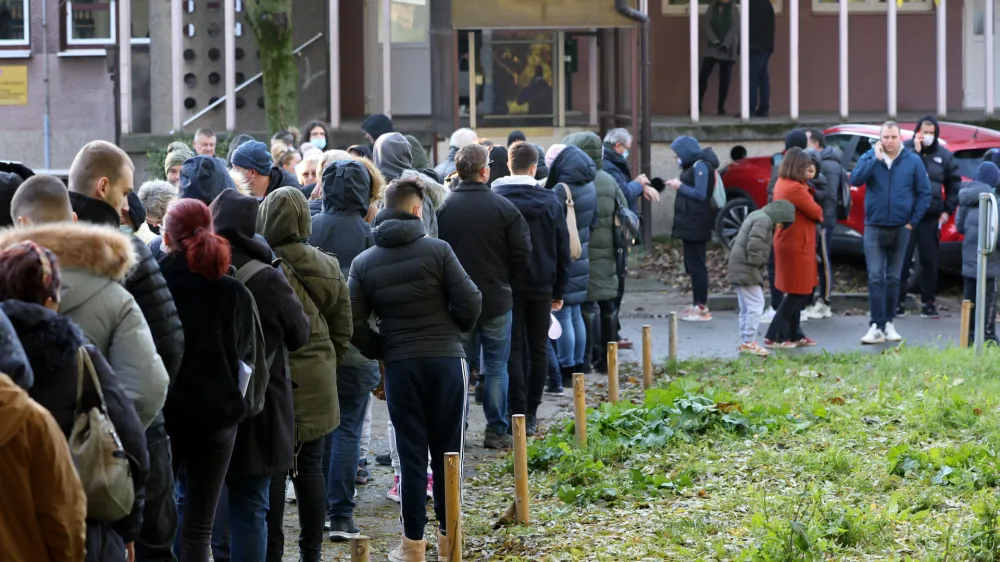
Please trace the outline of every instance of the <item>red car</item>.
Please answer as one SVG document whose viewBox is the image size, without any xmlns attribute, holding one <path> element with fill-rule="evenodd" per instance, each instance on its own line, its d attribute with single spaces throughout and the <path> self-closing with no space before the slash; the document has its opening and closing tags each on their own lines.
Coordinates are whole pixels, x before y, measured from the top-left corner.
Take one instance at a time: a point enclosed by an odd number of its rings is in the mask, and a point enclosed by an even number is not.
<svg viewBox="0 0 1000 562">
<path fill-rule="evenodd" d="M 718 213 L 716 219 L 716 231 L 721 241 L 728 248 L 746 216 L 767 203 L 767 185 L 770 180 L 772 161 L 771 156 L 747 158 L 745 148 L 737 145 L 731 152 L 732 162 L 721 171 L 727 195 L 727 204 Z M 1000 132 L 993 130 L 959 123 L 941 122 L 939 143 L 953 152 L 964 181 L 972 178 L 986 151 L 992 148 L 1000 148 Z M 824 130 L 827 145 L 839 148 L 844 155 L 842 162 L 848 171 L 852 170 L 861 155 L 868 151 L 879 138 L 880 125 L 844 124 Z M 864 230 L 865 188 L 852 186 L 852 206 L 849 218 L 838 222 L 832 241 L 833 253 L 863 255 L 862 235 Z M 942 270 L 953 272 L 961 270 L 961 235 L 955 229 L 954 214 L 942 228 L 940 266 Z M 916 123 L 900 123 L 903 140 L 911 140 Z"/>
</svg>

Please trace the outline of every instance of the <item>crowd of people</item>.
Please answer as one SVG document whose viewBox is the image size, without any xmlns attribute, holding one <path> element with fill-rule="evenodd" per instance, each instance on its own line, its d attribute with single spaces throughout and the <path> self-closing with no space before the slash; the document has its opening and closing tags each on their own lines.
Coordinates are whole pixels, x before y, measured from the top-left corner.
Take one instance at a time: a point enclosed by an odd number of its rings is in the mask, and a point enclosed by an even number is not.
<svg viewBox="0 0 1000 562">
<path fill-rule="evenodd" d="M 464 450 L 469 399 L 481 402 L 487 423 L 483 447 L 510 449 L 513 414 L 526 415 L 528 434 L 534 434 L 544 393 L 560 394 L 571 373 L 606 369 L 606 342 L 621 340 L 617 312 L 623 293 L 629 247 L 637 233 L 638 198 L 657 200 L 666 183 L 631 173 L 627 160 L 633 137 L 623 129 L 573 134 L 545 150 L 515 130 L 504 143 L 494 143 L 465 128 L 453 133 L 447 157 L 434 169 L 418 139 L 396 132 L 389 117 L 375 114 L 362 124 L 367 143 L 332 150 L 326 124 L 309 122 L 300 143 L 297 130 L 280 131 L 267 144 L 242 134 L 231 140 L 226 158 L 216 157 L 217 137 L 210 130 L 197 130 L 191 145 L 174 141 L 165 152 L 162 176 L 133 189 L 134 165 L 125 152 L 105 140 L 87 143 L 74 158 L 67 182 L 12 164 L 0 181 L 0 408 L 7 422 L 0 429 L 0 476 L 14 491 L 0 509 L 0 540 L 14 559 L 113 561 L 209 560 L 279 561 L 284 553 L 283 511 L 287 500 L 298 508 L 300 560 L 319 561 L 324 539 L 348 540 L 361 533 L 354 519 L 356 486 L 367 484 L 373 398 L 388 402 L 390 454 L 375 457 L 396 472 L 388 497 L 401 504 L 402 540 L 390 560 L 425 560 L 426 499 L 433 498 L 439 561 L 451 551 L 444 527 L 444 453 Z M 706 194 L 704 182 L 683 176 L 678 188 Z"/>
</svg>

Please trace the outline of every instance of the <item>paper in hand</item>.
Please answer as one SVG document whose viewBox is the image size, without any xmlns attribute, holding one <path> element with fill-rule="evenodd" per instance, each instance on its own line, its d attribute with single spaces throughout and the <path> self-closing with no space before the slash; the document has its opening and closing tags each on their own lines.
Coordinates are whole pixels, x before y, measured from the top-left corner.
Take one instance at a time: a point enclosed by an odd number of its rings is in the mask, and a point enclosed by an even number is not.
<svg viewBox="0 0 1000 562">
<path fill-rule="evenodd" d="M 240 361 L 240 365 L 238 377 L 238 383 L 241 394 L 245 397 L 246 391 L 247 391 L 252 371 L 249 365 L 242 361 Z"/>
</svg>

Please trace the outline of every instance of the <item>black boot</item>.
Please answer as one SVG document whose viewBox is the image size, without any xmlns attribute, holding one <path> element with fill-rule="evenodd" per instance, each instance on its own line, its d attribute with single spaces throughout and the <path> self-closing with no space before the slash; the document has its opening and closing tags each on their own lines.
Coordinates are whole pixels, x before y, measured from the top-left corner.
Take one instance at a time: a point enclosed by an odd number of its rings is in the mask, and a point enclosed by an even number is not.
<svg viewBox="0 0 1000 562">
<path fill-rule="evenodd" d="M 533 414 L 528 414 L 526 417 L 526 436 L 534 436 L 537 431 L 537 417 Z"/>
<path fill-rule="evenodd" d="M 577 371 L 574 367 L 560 367 L 561 372 L 563 381 L 563 388 L 573 388 L 573 374 L 581 371 Z"/>
</svg>

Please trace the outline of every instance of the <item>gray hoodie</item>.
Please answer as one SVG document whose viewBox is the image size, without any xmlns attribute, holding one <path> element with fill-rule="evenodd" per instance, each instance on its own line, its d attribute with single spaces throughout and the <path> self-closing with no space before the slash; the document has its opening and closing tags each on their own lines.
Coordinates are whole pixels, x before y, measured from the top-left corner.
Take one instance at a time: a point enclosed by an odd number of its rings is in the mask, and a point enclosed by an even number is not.
<svg viewBox="0 0 1000 562">
<path fill-rule="evenodd" d="M 422 220 L 426 235 L 436 238 L 438 234 L 437 217 L 437 212 L 449 195 L 449 190 L 433 179 L 412 169 L 412 156 L 410 144 L 401 133 L 389 133 L 379 137 L 374 146 L 373 155 L 374 163 L 387 181 L 415 178 L 420 179 L 425 187 L 425 194 Z"/>
</svg>

